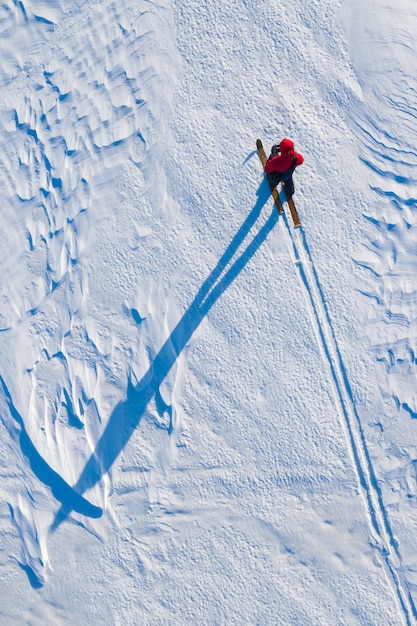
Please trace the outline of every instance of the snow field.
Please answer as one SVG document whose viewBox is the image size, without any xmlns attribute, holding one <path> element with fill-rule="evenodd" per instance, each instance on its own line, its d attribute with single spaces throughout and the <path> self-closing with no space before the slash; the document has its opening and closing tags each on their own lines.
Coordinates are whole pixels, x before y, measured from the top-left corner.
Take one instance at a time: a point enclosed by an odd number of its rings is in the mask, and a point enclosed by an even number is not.
<svg viewBox="0 0 417 626">
<path fill-rule="evenodd" d="M 408 0 L 393 8 L 372 2 L 375 42 L 369 34 L 368 8 L 308 0 L 285 4 L 274 2 L 176 3 L 124 2 L 3 3 L 0 16 L 3 40 L 1 78 L 0 174 L 3 197 L 0 225 L 6 235 L 1 263 L 0 403 L 2 495 L 2 619 L 9 624 L 401 624 L 414 622 L 414 474 L 413 245 L 413 79 L 408 74 L 395 84 L 396 64 L 406 69 L 415 10 Z M 254 148 L 258 136 L 267 148 L 283 135 L 292 136 L 307 162 L 296 174 L 296 198 L 304 230 L 294 233 L 289 219 L 276 217 Z M 396 51 L 394 56 L 378 51 L 375 40 Z M 351 15 L 361 15 L 358 28 L 350 29 Z M 408 140 L 398 132 L 400 115 Z"/>
</svg>

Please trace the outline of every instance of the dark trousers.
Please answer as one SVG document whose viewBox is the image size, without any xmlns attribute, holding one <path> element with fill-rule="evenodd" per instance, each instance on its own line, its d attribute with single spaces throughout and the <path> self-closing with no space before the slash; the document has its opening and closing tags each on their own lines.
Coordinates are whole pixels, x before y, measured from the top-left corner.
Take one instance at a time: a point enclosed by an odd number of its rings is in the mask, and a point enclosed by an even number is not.
<svg viewBox="0 0 417 626">
<path fill-rule="evenodd" d="M 285 181 L 284 179 L 285 173 L 275 172 L 271 172 L 273 173 L 267 174 L 267 179 L 270 185 L 277 186 L 280 182 L 284 182 L 284 191 L 287 199 L 290 199 L 294 193 L 294 185 L 292 175 L 290 175 Z"/>
</svg>

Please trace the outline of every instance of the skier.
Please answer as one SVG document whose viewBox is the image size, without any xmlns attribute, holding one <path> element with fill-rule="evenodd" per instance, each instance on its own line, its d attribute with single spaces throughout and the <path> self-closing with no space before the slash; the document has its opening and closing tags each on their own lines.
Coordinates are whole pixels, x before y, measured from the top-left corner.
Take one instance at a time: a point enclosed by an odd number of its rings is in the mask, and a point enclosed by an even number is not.
<svg viewBox="0 0 417 626">
<path fill-rule="evenodd" d="M 284 182 L 284 190 L 287 200 L 291 199 L 294 192 L 294 185 L 292 176 L 295 168 L 303 163 L 304 159 L 302 155 L 294 151 L 294 144 L 292 140 L 285 138 L 279 143 L 273 146 L 271 150 L 271 154 L 265 166 L 265 170 L 268 181 L 272 186 L 277 186 L 279 182 Z"/>
</svg>

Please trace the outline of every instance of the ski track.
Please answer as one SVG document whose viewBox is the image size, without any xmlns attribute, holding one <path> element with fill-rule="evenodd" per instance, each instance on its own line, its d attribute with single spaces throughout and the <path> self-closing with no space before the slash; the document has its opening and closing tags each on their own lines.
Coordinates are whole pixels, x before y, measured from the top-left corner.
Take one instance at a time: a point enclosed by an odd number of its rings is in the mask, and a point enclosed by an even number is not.
<svg viewBox="0 0 417 626">
<path fill-rule="evenodd" d="M 405 576 L 399 567 L 402 561 L 377 481 L 359 416 L 356 410 L 344 364 L 339 350 L 325 299 L 309 248 L 306 236 L 302 226 L 296 229 L 291 228 L 286 214 L 283 214 L 284 222 L 290 239 L 289 248 L 293 250 L 295 266 L 305 291 L 306 301 L 323 358 L 329 370 L 335 400 L 356 470 L 360 488 L 368 514 L 371 531 L 371 543 L 378 551 L 387 576 L 391 583 L 407 625 L 411 625 L 417 613 Z"/>
</svg>

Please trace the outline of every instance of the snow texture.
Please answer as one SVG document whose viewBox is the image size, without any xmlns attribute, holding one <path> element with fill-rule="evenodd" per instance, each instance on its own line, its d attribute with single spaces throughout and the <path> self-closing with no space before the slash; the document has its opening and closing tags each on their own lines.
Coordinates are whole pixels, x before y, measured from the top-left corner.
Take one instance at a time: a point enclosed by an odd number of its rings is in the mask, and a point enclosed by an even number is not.
<svg viewBox="0 0 417 626">
<path fill-rule="evenodd" d="M 256 0 L 174 0 L 6 0 L 0 4 L 0 231 L 0 478 L 0 623 L 10 625 L 321 625 L 412 625 L 417 621 L 417 376 L 417 58 L 415 54 L 416 0 L 342 0 Z M 275 210 L 254 145 L 260 137 L 266 149 L 285 136 L 291 137 L 306 161 L 294 174 L 301 228 L 294 229 L 287 207 L 282 217 Z"/>
</svg>

